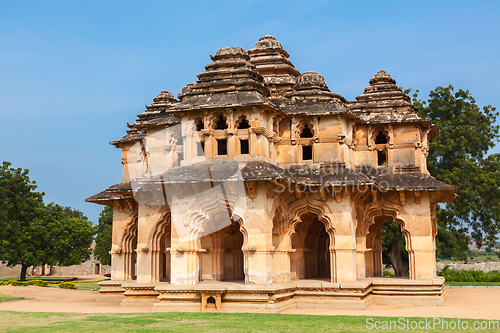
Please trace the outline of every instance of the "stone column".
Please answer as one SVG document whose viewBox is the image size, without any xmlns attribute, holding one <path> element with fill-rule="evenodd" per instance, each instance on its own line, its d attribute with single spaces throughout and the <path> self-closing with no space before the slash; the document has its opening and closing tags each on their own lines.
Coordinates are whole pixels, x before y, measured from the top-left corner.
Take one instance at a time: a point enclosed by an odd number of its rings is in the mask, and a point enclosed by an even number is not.
<svg viewBox="0 0 500 333">
<path fill-rule="evenodd" d="M 272 258 L 271 254 L 272 238 L 272 222 L 265 208 L 267 201 L 264 182 L 257 182 L 256 185 L 255 193 L 247 197 L 247 209 L 243 217 L 244 224 L 247 234 L 247 240 L 244 244 L 243 250 L 245 263 L 244 267 L 246 284 L 252 284 L 263 285 L 272 283 Z"/>
<path fill-rule="evenodd" d="M 335 251 L 331 254 L 335 256 L 334 260 L 336 264 L 336 281 L 333 281 L 338 283 L 347 282 L 356 282 L 356 249 L 353 243 L 353 236 L 349 235 L 341 235 L 335 234 Z"/>
</svg>

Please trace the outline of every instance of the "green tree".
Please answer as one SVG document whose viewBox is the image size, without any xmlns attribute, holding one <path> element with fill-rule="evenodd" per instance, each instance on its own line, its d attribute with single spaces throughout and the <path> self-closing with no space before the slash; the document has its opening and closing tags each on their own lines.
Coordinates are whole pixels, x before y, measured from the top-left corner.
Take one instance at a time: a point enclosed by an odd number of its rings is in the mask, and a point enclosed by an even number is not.
<svg viewBox="0 0 500 333">
<path fill-rule="evenodd" d="M 94 252 L 94 256 L 104 265 L 111 265 L 111 256 L 109 252 L 111 250 L 112 242 L 112 235 L 113 213 L 111 207 L 107 206 L 101 211 L 99 218 L 99 222 L 97 226 Z"/>
<path fill-rule="evenodd" d="M 470 237 L 467 236 L 457 230 L 453 229 L 449 230 L 445 228 L 438 226 L 438 233 L 436 237 L 436 257 L 443 259 L 452 259 L 467 262 L 469 258 L 467 254 Z"/>
<path fill-rule="evenodd" d="M 440 132 L 429 141 L 428 171 L 437 179 L 456 187 L 457 197 L 454 202 L 439 205 L 437 209 L 437 217 L 440 230 L 456 230 L 455 237 L 461 237 L 464 241 L 466 232 L 470 232 L 479 248 L 485 240 L 490 247 L 495 243 L 500 226 L 500 154 L 488 154 L 489 149 L 493 148 L 499 140 L 499 126 L 495 124 L 498 114 L 495 108 L 490 105 L 480 108 L 469 92 L 461 89 L 455 92 L 451 85 L 447 87 L 438 87 L 429 93 L 429 101 L 423 102 L 415 93 L 413 101 L 418 108 L 422 117 L 428 117 L 438 128 Z"/>
<path fill-rule="evenodd" d="M 408 276 L 409 268 L 409 258 L 408 253 L 406 250 L 406 241 L 399 225 L 391 220 L 386 220 L 382 227 L 382 248 L 386 248 L 382 253 L 383 264 L 392 266 L 397 277 L 398 276 Z"/>
<path fill-rule="evenodd" d="M 37 244 L 43 240 L 43 235 L 39 235 L 39 228 L 44 229 L 42 221 L 43 211 L 43 197 L 44 193 L 37 192 L 36 182 L 30 180 L 28 174 L 30 170 L 19 168 L 12 168 L 11 163 L 4 161 L 0 169 L 0 260 L 10 266 L 21 264 L 21 279 L 25 280 L 26 270 L 28 267 L 39 263 L 38 257 L 43 250 L 37 248 Z"/>
<path fill-rule="evenodd" d="M 79 212 L 52 203 L 46 206 L 43 202 L 43 194 L 36 191 L 37 187 L 35 182 L 30 180 L 28 175 L 29 170 L 20 168 L 12 168 L 10 163 L 4 161 L 0 169 L 0 260 L 10 266 L 21 265 L 20 279 L 24 281 L 26 277 L 26 271 L 29 266 L 46 264 L 55 265 L 70 265 L 79 264 L 89 258 L 94 231 L 90 221 L 86 218 L 81 218 L 73 216 Z"/>
<path fill-rule="evenodd" d="M 91 222 L 80 212 L 67 207 L 62 207 L 51 202 L 45 209 L 45 215 L 43 220 L 45 225 L 45 237 L 46 255 L 43 262 L 50 265 L 58 265 L 62 266 L 77 265 L 89 259 L 91 254 L 91 247 L 94 235 L 94 228 Z M 80 213 L 83 218 L 75 217 Z"/>
</svg>

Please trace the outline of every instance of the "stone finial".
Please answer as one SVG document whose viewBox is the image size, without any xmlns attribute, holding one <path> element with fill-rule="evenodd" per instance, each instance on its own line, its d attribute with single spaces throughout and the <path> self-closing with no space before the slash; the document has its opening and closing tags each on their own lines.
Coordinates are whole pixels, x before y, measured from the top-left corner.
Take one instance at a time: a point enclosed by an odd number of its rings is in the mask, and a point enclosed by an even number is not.
<svg viewBox="0 0 500 333">
<path fill-rule="evenodd" d="M 297 78 L 297 82 L 294 88 L 296 89 L 313 88 L 324 89 L 328 89 L 327 85 L 326 85 L 324 77 L 320 75 L 315 72 L 306 72 L 302 74 Z"/>
<path fill-rule="evenodd" d="M 396 82 L 385 70 L 381 70 L 373 76 L 373 78 L 368 82 L 372 85 L 379 83 L 384 83 L 395 84 Z"/>
<path fill-rule="evenodd" d="M 213 61 L 220 60 L 220 59 L 237 58 L 243 58 L 248 60 L 249 58 L 245 50 L 241 47 L 225 47 L 227 48 L 222 48 L 218 50 L 214 56 L 210 56 Z"/>
<path fill-rule="evenodd" d="M 170 92 L 166 90 L 162 90 L 153 100 L 155 103 L 173 103 L 178 102 Z"/>
<path fill-rule="evenodd" d="M 255 49 L 279 49 L 283 50 L 282 44 L 278 41 L 273 36 L 269 35 L 264 35 L 266 36 L 261 37 L 258 42 L 255 43 L 254 48 Z"/>
</svg>

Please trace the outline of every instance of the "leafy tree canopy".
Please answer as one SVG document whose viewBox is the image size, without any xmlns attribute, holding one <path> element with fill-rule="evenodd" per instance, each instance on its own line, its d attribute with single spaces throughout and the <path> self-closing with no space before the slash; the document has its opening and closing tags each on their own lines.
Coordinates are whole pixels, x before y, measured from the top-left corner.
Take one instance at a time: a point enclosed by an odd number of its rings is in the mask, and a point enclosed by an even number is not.
<svg viewBox="0 0 500 333">
<path fill-rule="evenodd" d="M 436 124 L 440 132 L 429 141 L 428 169 L 432 176 L 443 182 L 454 185 L 458 196 L 454 202 L 439 205 L 437 209 L 437 217 L 440 230 L 452 230 L 459 231 L 452 236 L 464 235 L 468 231 L 480 247 L 484 241 L 490 246 L 495 243 L 500 226 L 500 154 L 488 154 L 489 149 L 493 148 L 499 140 L 499 126 L 495 124 L 499 114 L 492 105 L 484 106 L 481 110 L 469 92 L 460 89 L 456 92 L 451 85 L 447 87 L 438 87 L 430 92 L 428 101 L 418 100 L 418 90 L 413 96 L 413 103 L 419 110 L 422 117 L 429 117 L 432 123 Z"/>
<path fill-rule="evenodd" d="M 108 252 L 111 250 L 112 242 L 112 235 L 113 213 L 111 207 L 107 206 L 100 212 L 99 222 L 97 226 L 94 252 L 94 256 L 104 265 L 111 265 L 111 256 Z"/>
<path fill-rule="evenodd" d="M 45 264 L 56 265 L 68 265 L 79 264 L 90 257 L 90 248 L 93 238 L 94 230 L 90 221 L 80 212 L 67 207 L 62 207 L 53 203 L 46 206 L 43 202 L 43 192 L 39 193 L 35 182 L 30 180 L 27 169 L 12 168 L 10 163 L 4 161 L 0 169 L 0 260 L 10 266 L 21 265 L 21 280 L 25 279 L 28 266 Z"/>
</svg>

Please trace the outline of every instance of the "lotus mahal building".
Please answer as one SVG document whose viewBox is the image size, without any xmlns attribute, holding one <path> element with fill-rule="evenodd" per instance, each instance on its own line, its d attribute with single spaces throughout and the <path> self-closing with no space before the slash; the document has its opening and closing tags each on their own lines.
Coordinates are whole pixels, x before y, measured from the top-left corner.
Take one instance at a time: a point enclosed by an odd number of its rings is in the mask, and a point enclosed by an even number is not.
<svg viewBox="0 0 500 333">
<path fill-rule="evenodd" d="M 295 307 L 344 308 L 365 308 L 373 304 L 444 305 L 446 297 L 443 278 L 436 276 L 436 206 L 439 202 L 454 201 L 455 188 L 430 177 L 426 164 L 430 138 L 439 131 L 427 118 L 423 118 L 388 73 L 380 71 L 371 78 L 363 93 L 351 101 L 328 89 L 323 76 L 313 72 L 300 73 L 289 60 L 289 54 L 273 36 L 261 37 L 252 49 L 233 47 L 219 49 L 196 81 L 185 86 L 177 98 L 163 90 L 130 127 L 125 136 L 110 143 L 121 150 L 122 181 L 85 200 L 113 208 L 112 265 L 111 281 L 101 282 L 99 301 L 121 301 L 122 305 L 151 305 L 153 311 L 282 312 Z M 409 278 L 383 278 L 381 237 L 385 220 L 397 223 L 403 233 L 409 258 Z"/>
</svg>

